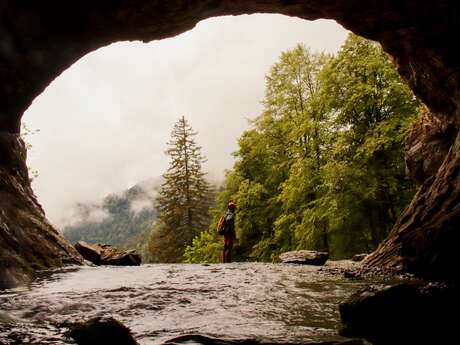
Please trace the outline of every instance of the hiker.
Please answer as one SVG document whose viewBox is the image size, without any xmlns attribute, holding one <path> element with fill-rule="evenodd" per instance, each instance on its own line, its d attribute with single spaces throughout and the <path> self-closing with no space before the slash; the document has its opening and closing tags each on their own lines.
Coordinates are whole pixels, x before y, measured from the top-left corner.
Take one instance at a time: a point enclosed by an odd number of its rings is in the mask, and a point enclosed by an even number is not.
<svg viewBox="0 0 460 345">
<path fill-rule="evenodd" d="M 222 254 L 222 263 L 231 263 L 231 253 L 234 241 L 236 237 L 235 228 L 235 216 L 236 204 L 230 201 L 227 206 L 227 210 L 223 216 L 222 223 L 222 229 L 220 232 L 224 237 L 224 246 Z"/>
</svg>

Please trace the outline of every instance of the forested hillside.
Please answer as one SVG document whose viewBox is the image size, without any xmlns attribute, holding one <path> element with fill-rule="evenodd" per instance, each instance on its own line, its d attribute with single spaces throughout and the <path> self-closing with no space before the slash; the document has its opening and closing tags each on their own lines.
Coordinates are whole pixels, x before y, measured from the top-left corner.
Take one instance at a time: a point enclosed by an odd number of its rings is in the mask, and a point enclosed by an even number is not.
<svg viewBox="0 0 460 345">
<path fill-rule="evenodd" d="M 399 76 L 390 58 L 376 43 L 351 34 L 336 56 L 313 52 L 301 45 L 283 53 L 266 77 L 266 88 L 263 111 L 240 138 L 234 168 L 227 173 L 225 190 L 218 195 L 218 206 L 213 211 L 214 220 L 209 229 L 197 236 L 186 250 L 185 257 L 188 262 L 217 262 L 222 239 L 217 236 L 214 226 L 230 198 L 237 203 L 237 243 L 233 253 L 236 260 L 271 260 L 280 252 L 298 249 L 313 249 L 329 251 L 331 258 L 346 258 L 355 253 L 372 251 L 388 233 L 401 211 L 411 199 L 415 191 L 415 184 L 406 178 L 403 151 L 405 139 L 420 110 L 420 104 Z"/>
<path fill-rule="evenodd" d="M 75 219 L 72 225 L 64 227 L 63 231 L 66 238 L 73 243 L 79 240 L 82 240 L 94 243 L 104 243 L 111 244 L 116 246 L 136 248 L 141 250 L 147 236 L 156 220 L 156 211 L 154 206 L 157 190 L 161 182 L 157 179 L 152 179 L 136 185 L 129 189 L 119 194 L 112 194 L 104 198 L 101 203 L 81 203 L 76 206 Z"/>
</svg>

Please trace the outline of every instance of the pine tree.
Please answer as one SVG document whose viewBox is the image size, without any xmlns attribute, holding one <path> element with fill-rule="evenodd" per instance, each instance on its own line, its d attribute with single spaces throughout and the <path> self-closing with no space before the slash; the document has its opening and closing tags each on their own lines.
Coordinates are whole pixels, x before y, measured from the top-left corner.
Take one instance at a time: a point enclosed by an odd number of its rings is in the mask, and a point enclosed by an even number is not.
<svg viewBox="0 0 460 345">
<path fill-rule="evenodd" d="M 205 174 L 202 169 L 202 163 L 206 162 L 200 148 L 196 143 L 195 138 L 197 134 L 186 120 L 184 116 L 174 125 L 166 153 L 170 158 L 170 164 L 168 170 L 163 176 L 164 182 L 157 198 L 157 208 L 159 216 L 159 222 L 150 239 L 149 248 L 154 261 L 169 262 L 181 262 L 185 247 L 190 244 L 195 236 L 208 227 L 210 219 L 208 211 L 211 203 L 211 195 L 212 191 L 209 184 L 204 178 Z"/>
</svg>

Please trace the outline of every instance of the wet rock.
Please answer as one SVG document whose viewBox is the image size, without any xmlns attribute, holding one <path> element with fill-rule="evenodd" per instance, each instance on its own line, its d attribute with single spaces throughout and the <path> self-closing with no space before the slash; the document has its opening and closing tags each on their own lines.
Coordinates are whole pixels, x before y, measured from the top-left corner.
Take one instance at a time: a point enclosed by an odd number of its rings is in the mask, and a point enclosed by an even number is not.
<svg viewBox="0 0 460 345">
<path fill-rule="evenodd" d="M 101 261 L 102 248 L 98 245 L 90 244 L 84 241 L 78 241 L 75 245 L 75 249 L 81 254 L 84 259 L 89 261 L 94 264 L 99 265 L 100 265 Z"/>
<path fill-rule="evenodd" d="M 341 318 L 344 326 L 340 332 L 342 336 L 361 337 L 367 339 L 376 345 L 393 344 L 426 344 L 449 343 L 456 337 L 454 329 L 455 316 L 459 303 L 458 290 L 453 286 L 438 283 L 430 284 L 419 282 L 411 282 L 388 286 L 371 286 L 354 294 L 346 301 L 339 306 Z"/>
<path fill-rule="evenodd" d="M 7 267 L 12 264 L 8 260 L 0 259 L 0 290 L 12 288 L 25 283 L 29 282 L 31 278 L 28 274 L 21 269 L 13 267 Z"/>
<path fill-rule="evenodd" d="M 343 277 L 347 279 L 357 280 L 362 279 L 356 271 L 351 270 L 347 270 L 343 272 Z"/>
<path fill-rule="evenodd" d="M 457 245 L 460 240 L 460 233 L 458 229 L 460 214 L 460 136 L 457 131 L 459 121 L 452 119 L 447 119 L 442 114 L 425 111 L 421 119 L 415 124 L 406 146 L 406 164 L 409 174 L 423 184 L 412 201 L 400 216 L 386 240 L 380 244 L 378 248 L 364 260 L 363 266 L 370 269 L 377 267 L 384 267 L 391 270 L 409 272 L 427 280 L 440 280 L 460 285 L 460 272 L 458 265 Z"/>
<path fill-rule="evenodd" d="M 70 264 L 83 264 L 83 259 L 73 247 L 63 238 L 62 234 L 49 223 L 45 218 L 44 212 L 34 195 L 30 183 L 27 167 L 25 163 L 26 149 L 24 142 L 19 135 L 0 131 L 0 288 L 9 288 L 26 282 L 32 278 L 36 270 L 45 269 Z"/>
<path fill-rule="evenodd" d="M 329 276 L 343 277 L 348 271 L 356 271 L 360 268 L 360 264 L 356 262 L 349 260 L 328 260 L 325 265 L 318 269 L 318 272 L 321 272 Z"/>
<path fill-rule="evenodd" d="M 364 254 L 364 253 L 362 254 L 357 254 L 353 255 L 352 259 L 350 260 L 357 262 L 359 262 L 363 260 L 367 257 L 368 254 Z"/>
<path fill-rule="evenodd" d="M 10 324 L 18 321 L 17 320 L 17 319 L 11 315 L 3 311 L 0 311 L 0 324 Z"/>
<path fill-rule="evenodd" d="M 405 162 L 408 175 L 420 183 L 422 183 L 428 178 L 436 174 L 454 141 L 457 133 L 456 124 L 452 121 L 444 121 L 426 108 L 422 111 L 422 115 L 413 125 L 409 136 L 406 141 L 405 154 Z"/>
<path fill-rule="evenodd" d="M 139 345 L 133 337 L 130 330 L 120 322 L 110 317 L 106 318 L 100 317 L 96 317 L 85 322 L 73 324 L 70 329 L 67 335 L 74 339 L 75 342 L 79 345 L 101 345 L 105 344 L 109 345 Z"/>
<path fill-rule="evenodd" d="M 229 339 L 215 338 L 201 335 L 197 334 L 191 334 L 174 338 L 166 341 L 162 344 L 169 345 L 182 344 L 209 345 L 298 345 L 302 344 L 309 345 L 365 345 L 369 344 L 365 341 L 360 339 L 350 339 L 341 341 L 321 342 L 295 343 L 291 343 L 283 342 L 284 343 L 265 342 L 253 339 Z"/>
<path fill-rule="evenodd" d="M 84 259 L 84 265 L 87 266 L 94 267 L 99 266 L 97 265 L 92 262 L 88 260 Z"/>
<path fill-rule="evenodd" d="M 133 266 L 140 265 L 142 260 L 140 255 L 133 250 L 121 250 L 110 245 L 104 244 L 90 244 L 84 241 L 78 241 L 75 246 L 76 250 L 87 260 L 97 265 L 105 265 L 128 266 Z"/>
<path fill-rule="evenodd" d="M 279 259 L 284 263 L 306 264 L 309 265 L 324 265 L 328 258 L 328 252 L 322 252 L 307 250 L 300 250 L 298 251 L 292 251 L 283 253 L 279 255 Z"/>
<path fill-rule="evenodd" d="M 126 250 L 126 251 L 118 249 L 109 245 L 102 245 L 103 250 L 101 257 L 101 264 L 104 265 L 129 266 L 141 265 L 141 256 L 134 250 Z"/>
<path fill-rule="evenodd" d="M 385 241 L 380 244 L 376 251 L 371 254 L 364 260 L 363 265 L 370 268 L 378 266 L 412 273 L 427 280 L 439 280 L 457 284 L 460 284 L 460 271 L 458 267 L 458 243 L 460 243 L 460 234 L 458 230 L 460 215 L 460 134 L 448 152 L 447 156 L 436 174 L 430 177 L 424 182 L 412 201 L 403 212 Z"/>
</svg>

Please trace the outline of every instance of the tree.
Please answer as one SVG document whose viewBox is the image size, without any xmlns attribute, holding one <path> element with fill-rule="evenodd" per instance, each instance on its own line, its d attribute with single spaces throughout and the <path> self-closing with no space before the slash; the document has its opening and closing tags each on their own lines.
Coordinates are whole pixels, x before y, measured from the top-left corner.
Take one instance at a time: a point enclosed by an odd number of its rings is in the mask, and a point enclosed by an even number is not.
<svg viewBox="0 0 460 345">
<path fill-rule="evenodd" d="M 246 247 L 252 258 L 268 260 L 278 251 L 291 249 L 297 242 L 294 229 L 302 222 L 304 209 L 310 207 L 309 203 L 318 197 L 315 186 L 319 184 L 320 168 L 324 161 L 324 153 L 327 149 L 328 112 L 321 101 L 321 84 L 320 73 L 332 57 L 326 54 L 312 52 L 300 43 L 295 48 L 282 53 L 279 60 L 271 69 L 266 78 L 266 88 L 263 113 L 254 122 L 254 129 L 245 132 L 239 142 L 240 148 L 237 154 L 238 160 L 235 166 L 236 172 L 246 179 L 241 185 L 237 195 L 243 202 L 240 212 L 240 231 L 242 239 L 247 239 Z M 296 193 L 296 203 L 288 203 L 286 199 L 289 192 L 288 182 L 293 173 L 299 173 L 296 180 L 291 182 L 297 187 L 301 187 L 304 192 Z M 319 249 L 327 250 L 327 240 L 324 232 L 315 245 Z M 314 222 L 315 229 L 324 229 L 323 222 L 319 219 Z"/>
<path fill-rule="evenodd" d="M 342 229 L 351 228 L 364 230 L 360 237 L 367 237 L 370 241 L 370 250 L 374 249 L 387 235 L 401 211 L 411 199 L 415 191 L 415 184 L 406 178 L 404 160 L 404 143 L 411 125 L 418 115 L 420 103 L 401 78 L 390 58 L 382 49 L 378 43 L 350 34 L 338 55 L 332 60 L 323 73 L 325 102 L 334 116 L 334 127 L 336 132 L 329 162 L 324 168 L 325 183 L 328 187 L 327 195 L 337 205 L 335 217 L 344 219 Z"/>
<path fill-rule="evenodd" d="M 323 217 L 308 217 L 311 221 L 305 222 L 305 214 L 310 212 L 314 202 L 320 195 L 317 187 L 321 182 L 321 168 L 324 163 L 329 141 L 330 114 L 322 99 L 322 84 L 321 73 L 333 56 L 322 53 L 314 53 L 302 45 L 298 45 L 294 48 L 282 54 L 279 62 L 274 65 L 268 78 L 266 95 L 264 103 L 269 112 L 277 114 L 287 131 L 282 140 L 283 146 L 289 150 L 288 160 L 283 164 L 288 168 L 286 178 L 276 187 L 276 199 L 281 211 L 273 223 L 273 239 L 269 243 L 271 247 L 275 246 L 280 251 L 294 249 L 301 242 L 304 248 L 306 244 L 299 240 L 299 232 L 312 234 L 314 229 L 314 236 L 310 236 L 309 245 L 317 249 L 329 251 L 325 221 Z"/>
<path fill-rule="evenodd" d="M 285 237 L 276 236 L 274 223 L 284 210 L 279 194 L 284 182 L 288 179 L 292 165 L 299 159 L 311 162 L 312 177 L 317 178 L 319 167 L 323 159 L 325 132 L 325 112 L 318 102 L 320 87 L 319 73 L 331 57 L 322 53 L 314 53 L 299 43 L 295 48 L 282 53 L 279 60 L 270 70 L 266 78 L 266 88 L 263 113 L 252 122 L 253 128 L 246 130 L 239 140 L 239 149 L 235 154 L 237 160 L 233 170 L 227 176 L 225 191 L 218 196 L 218 204 L 221 212 L 230 198 L 238 204 L 237 221 L 237 242 L 234 249 L 234 257 L 238 260 L 270 260 L 277 248 L 290 247 L 293 233 L 289 232 Z M 189 250 L 189 261 L 208 260 L 196 246 L 208 244 L 209 249 L 215 238 L 204 236 L 196 240 Z M 289 218 L 291 223 L 297 221 L 295 216 Z M 311 191 L 306 198 L 313 198 Z M 210 234 L 216 229 L 209 229 Z M 298 206 L 293 211 L 297 212 Z"/>
<path fill-rule="evenodd" d="M 40 130 L 38 129 L 33 130 L 28 127 L 25 122 L 22 122 L 21 127 L 21 137 L 25 144 L 26 148 L 28 151 L 32 149 L 32 145 L 27 139 L 27 138 L 40 132 Z M 29 166 L 28 165 L 29 179 L 31 182 L 39 176 L 38 170 L 34 169 Z"/>
<path fill-rule="evenodd" d="M 218 196 L 218 200 L 234 199 L 239 207 L 237 215 L 237 235 L 239 242 L 235 247 L 235 257 L 240 260 L 269 260 L 281 252 L 299 249 L 328 250 L 331 258 L 346 258 L 356 253 L 373 250 L 386 235 L 400 212 L 407 205 L 415 191 L 414 183 L 406 178 L 404 172 L 404 142 L 411 124 L 418 115 L 419 102 L 400 78 L 389 57 L 378 44 L 355 35 L 351 34 L 336 56 L 311 52 L 301 45 L 283 53 L 266 78 L 266 88 L 263 113 L 253 121 L 253 127 L 241 136 L 233 170 L 228 175 L 225 190 Z M 199 247 L 214 248 L 215 236 L 204 235 L 196 239 L 188 252 L 188 261 L 210 260 L 208 252 Z"/>
<path fill-rule="evenodd" d="M 204 178 L 205 174 L 202 170 L 202 163 L 206 161 L 201 153 L 201 149 L 196 143 L 195 138 L 197 134 L 187 122 L 184 116 L 174 125 L 166 153 L 170 158 L 170 164 L 168 170 L 163 176 L 164 180 L 157 198 L 158 223 L 154 229 L 149 240 L 149 250 L 154 261 L 165 262 L 182 262 L 185 247 L 191 244 L 194 237 L 209 226 L 209 211 L 212 201 L 212 189 Z"/>
</svg>

